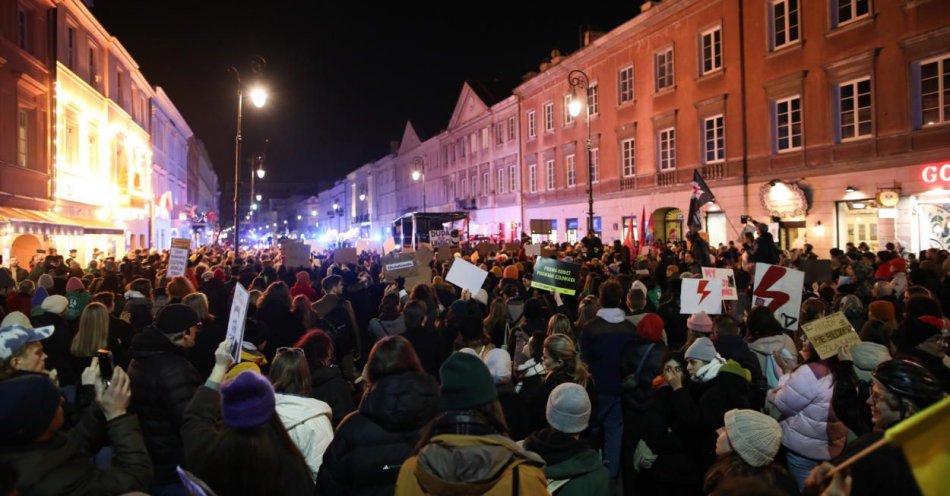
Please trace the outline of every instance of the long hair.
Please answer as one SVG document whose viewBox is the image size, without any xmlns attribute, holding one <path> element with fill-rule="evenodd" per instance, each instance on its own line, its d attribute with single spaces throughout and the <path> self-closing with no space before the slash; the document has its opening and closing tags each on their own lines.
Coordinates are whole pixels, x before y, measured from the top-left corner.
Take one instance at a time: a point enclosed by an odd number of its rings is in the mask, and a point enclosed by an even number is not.
<svg viewBox="0 0 950 496">
<path fill-rule="evenodd" d="M 311 375 L 305 353 L 290 351 L 278 352 L 271 364 L 268 377 L 274 387 L 275 393 L 288 394 L 300 396 L 310 396 L 312 392 Z"/>
<path fill-rule="evenodd" d="M 410 342 L 401 336 L 386 336 L 378 341 L 371 350 L 366 364 L 365 377 L 370 387 L 384 377 L 409 372 L 422 372 L 423 368 L 416 352 Z"/>
<path fill-rule="evenodd" d="M 317 320 L 311 307 L 310 302 L 306 296 L 301 294 L 294 297 L 292 303 L 292 312 L 300 322 L 304 329 L 310 329 L 316 324 Z"/>
<path fill-rule="evenodd" d="M 166 287 L 166 293 L 170 300 L 182 301 L 184 297 L 191 293 L 195 292 L 195 289 L 191 282 L 184 276 L 176 276 L 171 278 Z"/>
<path fill-rule="evenodd" d="M 73 356 L 80 357 L 90 357 L 95 356 L 97 349 L 108 347 L 109 323 L 109 311 L 101 302 L 91 302 L 84 309 L 80 318 L 78 331 L 72 341 L 70 351 Z"/>
<path fill-rule="evenodd" d="M 302 336 L 294 346 L 304 350 L 310 370 L 313 371 L 330 365 L 334 354 L 333 344 L 331 338 L 323 331 L 319 329 L 312 329 Z"/>
<path fill-rule="evenodd" d="M 291 477 L 294 473 L 305 474 L 308 479 L 311 473 L 302 455 L 287 433 L 278 415 L 274 413 L 269 420 L 258 426 L 244 429 L 223 428 L 219 430 L 207 457 L 196 474 L 218 494 L 245 494 L 254 495 L 277 494 L 290 494 L 294 488 L 287 486 L 288 482 L 301 477 Z"/>
<path fill-rule="evenodd" d="M 574 334 L 573 325 L 570 320 L 566 315 L 560 313 L 556 313 L 548 320 L 547 329 L 547 335 L 561 334 L 566 335 L 574 339 Z"/>
<path fill-rule="evenodd" d="M 590 374 L 587 368 L 576 349 L 573 341 L 569 336 L 562 334 L 554 334 L 546 338 L 544 342 L 544 349 L 550 358 L 562 364 L 548 371 L 548 378 L 560 372 L 565 373 L 571 377 L 574 382 L 586 388 L 590 379 Z"/>
<path fill-rule="evenodd" d="M 283 281 L 275 281 L 268 286 L 260 298 L 259 308 L 272 306 L 285 308 L 290 312 L 292 304 L 291 296 L 288 286 Z"/>
<path fill-rule="evenodd" d="M 574 327 L 579 330 L 596 319 L 596 314 L 601 308 L 599 300 L 596 296 L 590 295 L 583 298 L 579 305 L 578 312 L 578 317 Z"/>
<path fill-rule="evenodd" d="M 507 305 L 503 298 L 495 298 L 492 302 L 489 311 L 489 315 L 483 320 L 483 326 L 486 331 L 490 333 L 495 327 L 504 325 L 507 320 Z"/>
<path fill-rule="evenodd" d="M 182 301 L 182 303 L 192 308 L 198 315 L 199 320 L 203 322 L 214 320 L 215 317 L 210 313 L 207 295 L 201 292 L 196 292 L 186 295 Z"/>
</svg>

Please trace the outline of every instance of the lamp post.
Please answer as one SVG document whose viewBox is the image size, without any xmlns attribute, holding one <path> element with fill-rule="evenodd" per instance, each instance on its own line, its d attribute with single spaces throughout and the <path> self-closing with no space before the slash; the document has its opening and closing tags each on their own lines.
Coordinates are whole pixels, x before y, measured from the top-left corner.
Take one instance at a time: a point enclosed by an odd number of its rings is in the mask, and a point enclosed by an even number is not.
<svg viewBox="0 0 950 496">
<path fill-rule="evenodd" d="M 586 143 L 588 174 L 588 214 L 587 229 L 589 233 L 594 231 L 593 186 L 592 140 L 591 135 L 589 101 L 586 100 L 589 96 L 589 86 L 590 82 L 587 74 L 580 70 L 572 70 L 568 76 L 568 80 L 571 86 L 571 101 L 569 104 L 569 112 L 571 116 L 576 118 L 579 114 L 582 108 L 581 103 L 577 97 L 576 91 L 577 87 L 582 86 L 585 90 L 585 103 L 584 107 L 587 108 L 587 116 L 586 120 L 587 134 Z"/>
<path fill-rule="evenodd" d="M 423 169 L 421 165 L 417 169 L 412 171 L 411 176 L 414 181 L 422 181 L 422 196 L 423 200 L 422 207 L 422 212 L 426 212 L 426 195 L 425 174 Z"/>
<path fill-rule="evenodd" d="M 239 249 L 239 175 L 242 139 L 242 126 L 243 100 L 245 92 L 238 69 L 232 66 L 229 70 L 237 80 L 238 90 L 237 122 L 235 138 L 234 179 L 234 219 L 233 223 L 234 249 L 236 255 Z M 261 87 L 254 87 L 247 92 L 254 107 L 261 108 L 266 104 L 267 94 Z M 255 57 L 252 62 L 252 73 L 260 73 L 266 63 L 263 58 Z"/>
</svg>

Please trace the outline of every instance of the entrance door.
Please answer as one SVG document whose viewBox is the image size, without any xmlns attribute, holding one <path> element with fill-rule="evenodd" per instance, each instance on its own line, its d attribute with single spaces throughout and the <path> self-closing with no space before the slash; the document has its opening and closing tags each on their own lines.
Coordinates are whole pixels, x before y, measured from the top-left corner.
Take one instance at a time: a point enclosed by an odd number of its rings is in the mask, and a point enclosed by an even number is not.
<svg viewBox="0 0 950 496">
<path fill-rule="evenodd" d="M 804 221 L 790 221 L 786 222 L 780 222 L 779 226 L 780 230 L 780 245 L 783 250 L 789 250 L 793 248 L 802 248 L 805 242 L 806 230 Z"/>
</svg>

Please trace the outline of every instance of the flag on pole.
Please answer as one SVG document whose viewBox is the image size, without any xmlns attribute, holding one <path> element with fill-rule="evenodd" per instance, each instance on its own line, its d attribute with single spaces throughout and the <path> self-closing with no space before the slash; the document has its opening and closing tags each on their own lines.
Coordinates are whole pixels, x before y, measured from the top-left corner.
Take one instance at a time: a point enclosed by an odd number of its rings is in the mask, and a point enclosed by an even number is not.
<svg viewBox="0 0 950 496">
<path fill-rule="evenodd" d="M 696 230 L 701 229 L 702 225 L 700 214 L 700 209 L 704 204 L 715 202 L 715 198 L 710 189 L 703 179 L 698 169 L 694 169 L 692 188 L 687 226 L 691 228 L 695 227 Z"/>
<path fill-rule="evenodd" d="M 945 398 L 887 430 L 885 436 L 889 443 L 902 449 L 922 494 L 926 496 L 946 495 L 947 485 L 947 476 L 950 472 L 950 445 L 947 441 L 950 437 L 950 396 Z"/>
<path fill-rule="evenodd" d="M 631 260 L 635 259 L 637 255 L 636 245 L 634 241 L 634 237 L 633 233 L 634 229 L 634 217 L 630 216 L 627 220 L 627 230 L 624 242 L 624 245 L 630 250 Z"/>
<path fill-rule="evenodd" d="M 652 240 L 651 231 L 652 233 L 652 215 L 649 217 L 646 216 L 645 211 L 645 207 L 644 205 L 642 213 L 644 220 L 641 224 L 641 237 L 643 241 L 644 246 L 648 247 Z"/>
</svg>

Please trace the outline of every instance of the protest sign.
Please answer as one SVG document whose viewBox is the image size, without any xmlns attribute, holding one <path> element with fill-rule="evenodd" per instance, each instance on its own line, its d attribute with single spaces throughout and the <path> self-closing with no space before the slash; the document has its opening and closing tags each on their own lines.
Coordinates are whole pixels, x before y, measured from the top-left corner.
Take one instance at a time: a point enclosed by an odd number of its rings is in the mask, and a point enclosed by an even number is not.
<svg viewBox="0 0 950 496">
<path fill-rule="evenodd" d="M 240 283 L 236 283 L 228 322 L 227 333 L 227 337 L 231 342 L 231 348 L 228 350 L 235 364 L 240 362 L 240 353 L 243 340 L 245 320 L 249 301 L 249 293 Z"/>
<path fill-rule="evenodd" d="M 398 277 L 407 277 L 418 273 L 416 265 L 415 253 L 401 253 L 391 252 L 382 258 L 383 269 L 386 275 L 390 280 L 394 280 Z"/>
<path fill-rule="evenodd" d="M 701 312 L 711 315 L 717 315 L 722 313 L 722 280 L 718 279 L 701 279 L 689 278 L 682 280 L 681 297 L 681 314 L 695 314 Z"/>
<path fill-rule="evenodd" d="M 702 267 L 702 275 L 703 279 L 717 279 L 722 281 L 722 300 L 738 300 L 733 269 L 723 268 Z"/>
<path fill-rule="evenodd" d="M 541 244 L 526 244 L 524 246 L 525 252 L 525 256 L 541 256 Z"/>
<path fill-rule="evenodd" d="M 396 243 L 394 239 L 390 236 L 385 239 L 383 243 L 383 248 L 382 246 L 383 252 L 381 253 L 386 254 L 392 252 L 396 247 Z"/>
<path fill-rule="evenodd" d="M 802 326 L 803 331 L 821 359 L 826 359 L 837 355 L 841 348 L 846 345 L 854 346 L 862 341 L 842 312 L 837 312 L 826 317 L 811 322 Z"/>
<path fill-rule="evenodd" d="M 448 245 L 444 245 L 438 247 L 436 254 L 436 258 L 439 262 L 452 260 L 453 254 L 452 247 Z"/>
<path fill-rule="evenodd" d="M 169 253 L 168 265 L 166 273 L 167 277 L 183 276 L 186 270 L 188 261 L 188 256 L 190 245 L 190 240 L 185 238 L 174 238 L 171 242 Z"/>
<path fill-rule="evenodd" d="M 450 231 L 446 230 L 429 230 L 429 241 L 431 246 L 435 247 L 452 244 L 452 239 Z"/>
<path fill-rule="evenodd" d="M 425 243 L 420 243 L 417 247 L 415 254 L 415 258 L 417 265 L 421 268 L 428 267 L 432 261 L 435 254 L 429 245 Z"/>
<path fill-rule="evenodd" d="M 576 295 L 580 283 L 579 279 L 580 269 L 580 265 L 572 263 L 563 262 L 547 258 L 539 258 L 535 265 L 531 287 L 558 293 L 569 295 Z"/>
<path fill-rule="evenodd" d="M 334 261 L 340 263 L 344 264 L 353 263 L 358 263 L 359 259 L 358 254 L 355 248 L 344 247 L 342 248 L 338 248 L 334 250 Z"/>
<path fill-rule="evenodd" d="M 474 294 L 481 288 L 486 278 L 488 273 L 484 270 L 460 258 L 453 262 L 451 267 L 446 277 L 447 281 L 463 289 L 467 289 Z"/>
<path fill-rule="evenodd" d="M 801 270 L 805 273 L 804 284 L 810 287 L 814 283 L 832 282 L 833 278 L 833 273 L 831 265 L 831 260 L 803 260 L 801 263 Z"/>
<path fill-rule="evenodd" d="M 785 330 L 797 330 L 799 326 L 799 318 L 804 278 L 804 272 L 780 266 L 758 263 L 755 267 L 755 274 L 753 296 L 753 305 L 763 305 L 769 308 Z"/>
<path fill-rule="evenodd" d="M 512 241 L 505 244 L 505 251 L 513 256 L 517 256 L 517 255 L 521 249 L 522 245 L 521 241 Z"/>
<path fill-rule="evenodd" d="M 480 243 L 476 248 L 477 251 L 481 258 L 489 257 L 493 253 L 497 253 L 499 248 L 497 244 L 493 243 Z"/>
<path fill-rule="evenodd" d="M 281 251 L 283 255 L 283 265 L 288 268 L 302 267 L 306 267 L 310 266 L 310 245 L 297 242 L 283 242 L 281 245 Z"/>
</svg>

